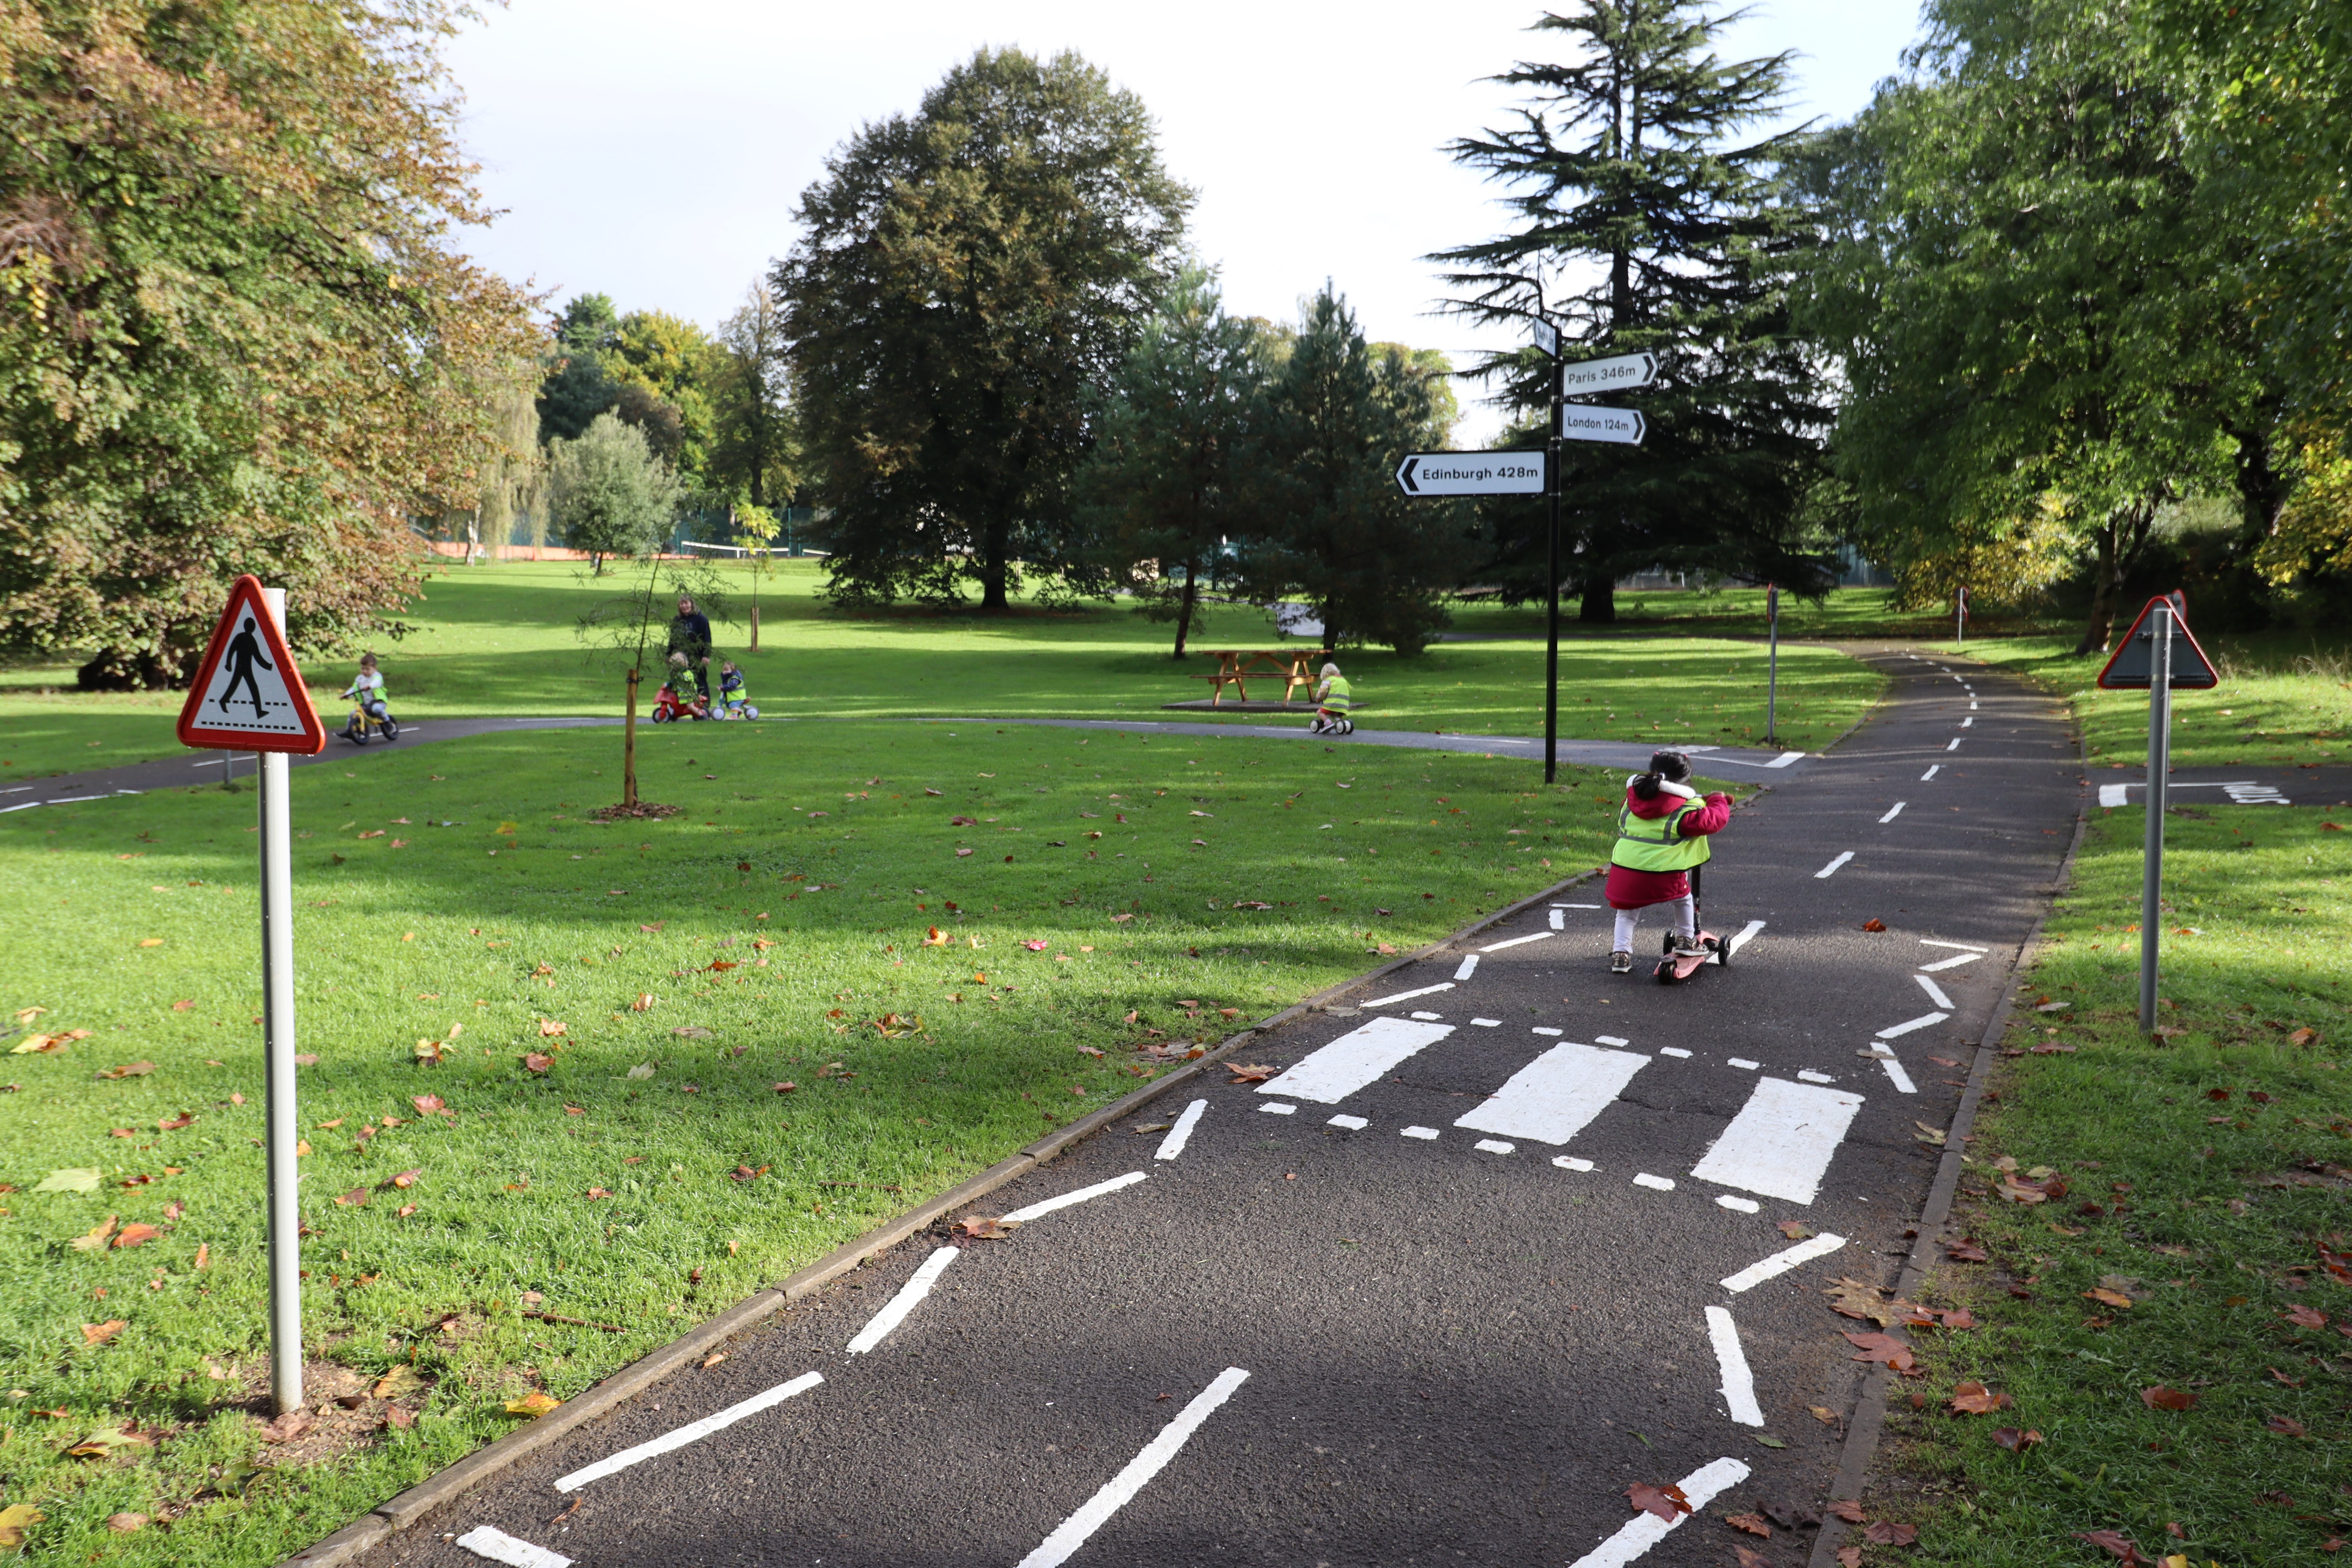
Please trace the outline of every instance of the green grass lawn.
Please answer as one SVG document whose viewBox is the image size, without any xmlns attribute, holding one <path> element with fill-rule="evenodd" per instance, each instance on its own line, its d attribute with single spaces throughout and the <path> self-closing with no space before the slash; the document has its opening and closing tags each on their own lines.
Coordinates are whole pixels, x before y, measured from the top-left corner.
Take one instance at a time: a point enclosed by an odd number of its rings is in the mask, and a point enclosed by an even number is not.
<svg viewBox="0 0 2352 1568">
<path fill-rule="evenodd" d="M 2174 692 L 2171 755 L 2174 767 L 2266 766 L 2352 760 L 2352 663 L 2339 640 L 2322 643 L 2284 632 L 2200 639 L 2222 677 L 2218 688 Z M 2144 767 L 2147 751 L 2148 699 L 2145 692 L 2099 690 L 2094 684 L 2105 658 L 2072 654 L 2073 637 L 2030 637 L 1938 645 L 1998 667 L 2017 671 L 2069 697 L 2084 729 L 2093 767 Z"/>
<path fill-rule="evenodd" d="M 1048 612 L 1031 605 L 1001 621 L 912 610 L 853 616 L 821 601 L 818 562 L 784 562 L 761 591 L 762 652 L 744 653 L 750 572 L 727 569 L 739 590 L 737 623 L 718 626 L 719 644 L 746 668 L 753 701 L 768 715 L 840 718 L 916 716 L 1169 717 L 1161 705 L 1207 696 L 1212 662 L 1198 652 L 1181 665 L 1168 657 L 1173 632 L 1118 607 Z M 521 563 L 451 570 L 433 579 L 411 617 L 415 633 L 379 650 L 397 715 L 416 719 L 470 715 L 616 715 L 623 706 L 624 684 L 610 653 L 592 660 L 573 630 L 583 612 L 632 579 L 588 582 L 570 565 Z M 1765 656 L 1755 644 L 1660 622 L 1563 643 L 1561 732 L 1570 737 L 1741 744 L 1762 742 Z M 1543 667 L 1541 613 L 1466 606 L 1456 629 L 1485 640 L 1441 643 L 1413 660 L 1374 649 L 1344 659 L 1367 727 L 1458 730 L 1474 734 L 1540 735 Z M 174 753 L 179 695 L 92 695 L 71 691 L 71 669 L 42 665 L 0 674 L 0 776 L 29 777 Z M 1783 646 L 1777 724 L 1788 745 L 1817 748 L 1851 727 L 1880 690 L 1876 673 L 1828 648 Z M 1193 649 L 1275 646 L 1269 617 L 1254 608 L 1215 606 Z M 331 699 L 352 677 L 348 661 L 311 660 L 304 672 L 332 728 L 343 712 Z"/>
<path fill-rule="evenodd" d="M 1525 764 L 1442 753 L 981 726 L 752 724 L 642 733 L 645 795 L 684 808 L 667 822 L 593 826 L 585 815 L 617 794 L 616 732 L 479 737 L 295 772 L 296 887 L 305 1188 L 306 1342 L 322 1393 L 414 1369 L 413 1426 L 389 1427 L 383 1399 L 283 1444 L 260 1432 L 266 1352 L 252 796 L 205 789 L 0 817 L 0 862 L 15 913 L 5 1003 L 26 1037 L 89 1030 L 58 1050 L 0 1058 L 0 1504 L 37 1507 L 29 1559 L 45 1563 L 270 1563 L 508 1428 L 507 1403 L 537 1389 L 562 1399 L 710 1313 L 1149 1078 L 1182 1051 L 1604 858 L 1617 780 L 1585 771 L 1545 792 Z M 93 1172 L 93 1191 L 36 1191 L 58 1171 Z M 116 1535 L 104 1521 L 127 1511 L 169 1524 Z M 110 1221 L 161 1233 L 127 1248 Z"/>
<path fill-rule="evenodd" d="M 1930 1276 L 1927 1301 L 1970 1308 L 1977 1329 L 1919 1333 L 1927 1375 L 1895 1402 L 1882 1467 L 1895 1471 L 1886 1500 L 1923 1521 L 1918 1552 L 1871 1549 L 1867 1563 L 1922 1562 L 2015 1568 L 2114 1563 L 2078 1534 L 2119 1531 L 2153 1563 L 2170 1555 L 2247 1568 L 2331 1562 L 2337 1539 L 2352 1539 L 2352 1281 L 2326 1267 L 2352 1228 L 2352 960 L 2347 955 L 2352 871 L 2343 832 L 2316 810 L 2198 805 L 2170 817 L 2161 1039 L 2141 1036 L 2137 1019 L 2141 810 L 2097 813 L 2025 990 L 2003 1069 L 1979 1120 L 1954 1222 L 1983 1244 L 1990 1263 L 1948 1263 Z M 1959 1379 L 1979 1381 L 2015 1404 L 1992 1415 L 1952 1415 L 1945 1404 Z M 2024 1178 L 2066 1184 L 2039 1204 L 1999 1197 L 2006 1161 Z M 2163 1387 L 2195 1397 L 2185 1412 L 2152 1406 L 2141 1395 Z M 2040 1442 L 2015 1453 L 1995 1439 L 2001 1428 L 2039 1432 Z"/>
</svg>

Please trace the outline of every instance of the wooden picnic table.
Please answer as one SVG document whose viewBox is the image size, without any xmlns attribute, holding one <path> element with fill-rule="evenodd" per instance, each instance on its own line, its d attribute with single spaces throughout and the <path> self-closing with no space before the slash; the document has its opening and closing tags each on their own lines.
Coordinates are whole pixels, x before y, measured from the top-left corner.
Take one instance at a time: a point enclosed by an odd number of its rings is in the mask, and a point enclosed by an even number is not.
<svg viewBox="0 0 2352 1568">
<path fill-rule="evenodd" d="M 1292 692 L 1303 685 L 1311 692 L 1318 681 L 1318 667 L 1330 654 L 1330 649 L 1293 648 L 1202 650 L 1220 661 L 1216 673 L 1191 677 L 1213 682 L 1213 706 L 1221 705 L 1223 687 L 1230 683 L 1235 687 L 1242 701 L 1248 701 L 1245 681 L 1254 677 L 1265 682 L 1281 678 L 1285 684 L 1284 704 L 1290 703 Z"/>
</svg>

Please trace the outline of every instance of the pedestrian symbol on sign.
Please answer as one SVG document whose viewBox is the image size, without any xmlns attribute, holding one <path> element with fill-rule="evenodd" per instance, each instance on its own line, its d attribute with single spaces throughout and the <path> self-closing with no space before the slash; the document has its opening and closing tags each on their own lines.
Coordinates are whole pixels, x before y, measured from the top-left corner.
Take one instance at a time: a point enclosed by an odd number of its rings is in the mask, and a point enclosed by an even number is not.
<svg viewBox="0 0 2352 1568">
<path fill-rule="evenodd" d="M 228 674 L 228 685 L 216 701 L 223 713 L 228 711 L 230 697 L 241 684 L 249 691 L 256 718 L 267 717 L 259 686 L 253 674 L 253 666 L 257 663 L 264 671 L 277 668 L 261 653 L 260 644 L 255 635 L 255 619 L 249 615 L 243 618 L 242 628 L 229 642 L 226 653 Z"/>
</svg>

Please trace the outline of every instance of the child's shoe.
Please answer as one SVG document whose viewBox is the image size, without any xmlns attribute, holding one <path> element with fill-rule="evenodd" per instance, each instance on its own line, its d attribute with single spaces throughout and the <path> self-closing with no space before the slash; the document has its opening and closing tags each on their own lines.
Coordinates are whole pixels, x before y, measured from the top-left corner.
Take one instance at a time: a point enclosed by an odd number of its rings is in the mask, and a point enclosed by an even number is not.
<svg viewBox="0 0 2352 1568">
<path fill-rule="evenodd" d="M 1613 974 L 1630 973 L 1633 967 L 1633 956 L 1630 951 L 1620 950 L 1611 953 L 1610 971 Z"/>
<path fill-rule="evenodd" d="M 1680 957 L 1706 956 L 1714 951 L 1701 939 L 1695 936 L 1687 938 L 1676 937 L 1669 956 Z"/>
</svg>

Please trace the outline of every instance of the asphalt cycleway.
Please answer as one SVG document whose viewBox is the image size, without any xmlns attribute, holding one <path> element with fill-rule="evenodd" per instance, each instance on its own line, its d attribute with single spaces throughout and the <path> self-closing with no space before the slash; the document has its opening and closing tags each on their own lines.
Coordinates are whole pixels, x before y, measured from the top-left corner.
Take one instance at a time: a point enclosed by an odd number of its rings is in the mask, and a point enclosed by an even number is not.
<svg viewBox="0 0 2352 1568">
<path fill-rule="evenodd" d="M 724 1359 L 688 1367 L 548 1443 L 362 1553 L 373 1567 L 772 1565 L 1120 1564 L 1724 1564 L 1742 1543 L 1719 1516 L 1762 1503 L 1821 1505 L 1861 1370 L 1821 1293 L 1833 1277 L 1891 1282 L 1937 1163 L 1920 1134 L 1949 1124 L 1976 1046 L 2057 874 L 2084 790 L 2074 742 L 2054 702 L 2009 676 L 1887 652 L 1890 696 L 1847 741 L 1737 815 L 1707 871 L 1706 924 L 1745 936 L 1732 960 L 1676 988 L 1605 972 L 1609 928 L 1593 883 L 1577 885 L 1251 1040 L 1230 1061 L 1262 1068 L 1189 1083 L 987 1197 L 1002 1239 L 931 1228 L 734 1338 Z M 1672 1526 L 1628 1504 L 1633 1485 L 1677 1483 L 1699 1511 Z M 1802 1561 L 1811 1536 L 1801 1527 L 1769 1542 L 1773 1562 Z"/>
</svg>

